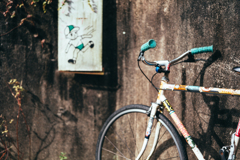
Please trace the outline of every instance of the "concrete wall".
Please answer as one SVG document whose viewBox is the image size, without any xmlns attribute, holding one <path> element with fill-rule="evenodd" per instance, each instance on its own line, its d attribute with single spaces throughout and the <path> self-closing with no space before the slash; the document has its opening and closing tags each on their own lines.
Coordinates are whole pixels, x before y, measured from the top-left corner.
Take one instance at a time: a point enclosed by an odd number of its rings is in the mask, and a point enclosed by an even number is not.
<svg viewBox="0 0 240 160">
<path fill-rule="evenodd" d="M 16 118 L 17 112 L 16 103 L 5 84 L 10 78 L 16 78 L 23 81 L 23 87 L 27 89 L 23 102 L 23 108 L 31 129 L 32 151 L 32 159 L 57 159 L 61 152 L 66 152 L 69 159 L 94 159 L 97 137 L 102 125 L 108 116 L 115 110 L 125 105 L 137 103 L 148 105 L 157 98 L 157 93 L 150 83 L 146 80 L 137 67 L 137 59 L 141 45 L 150 39 L 156 39 L 157 47 L 145 53 L 145 57 L 150 60 L 170 60 L 178 56 L 182 53 L 192 48 L 210 45 L 214 45 L 214 53 L 206 53 L 194 56 L 205 60 L 194 63 L 182 63 L 171 67 L 170 84 L 181 84 L 196 85 L 208 87 L 239 88 L 239 76 L 232 72 L 232 68 L 239 65 L 240 60 L 238 51 L 239 47 L 238 41 L 240 36 L 239 28 L 240 1 L 227 1 L 161 0 L 157 1 L 149 0 L 114 0 L 104 1 L 103 26 L 103 64 L 106 72 L 105 76 L 83 75 L 57 72 L 57 11 L 51 10 L 44 15 L 40 13 L 41 8 L 35 8 L 39 13 L 35 15 L 36 26 L 41 38 L 47 39 L 42 49 L 39 39 L 33 37 L 35 30 L 28 23 L 6 35 L 1 37 L 0 56 L 0 72 L 1 76 L 0 83 L 0 100 L 1 106 L 0 113 L 10 118 Z M 239 97 L 208 95 L 204 94 L 181 92 L 172 92 L 166 91 L 166 96 L 207 159 L 219 159 L 218 152 L 221 146 L 230 144 L 230 133 L 235 131 L 239 114 Z M 21 147 L 27 152 L 28 144 L 27 135 L 23 119 L 20 119 L 20 127 Z M 0 33 L 5 33 L 17 24 L 16 19 L 6 24 L 1 15 Z M 155 73 L 155 68 L 141 64 L 142 68 L 149 77 Z M 154 78 L 154 82 L 158 87 L 161 74 Z M 189 147 L 189 159 L 195 159 Z M 12 126 L 14 136 L 14 125 Z"/>
<path fill-rule="evenodd" d="M 239 45 L 240 29 L 239 25 L 240 1 L 217 1 L 169 0 L 164 1 L 142 0 L 125 0 L 123 1 L 117 1 L 118 54 L 119 82 L 122 86 L 117 93 L 117 108 L 129 104 L 137 103 L 150 105 L 150 102 L 156 101 L 157 93 L 148 81 L 144 77 L 138 69 L 136 60 L 138 56 L 141 45 L 150 39 L 155 39 L 157 43 L 157 47 L 149 51 L 145 52 L 145 58 L 151 61 L 158 60 L 171 60 L 188 50 L 195 47 L 214 45 L 214 52 L 196 55 L 195 58 L 205 59 L 196 63 L 182 63 L 171 67 L 170 80 L 169 84 L 183 84 L 210 87 L 235 88 L 239 88 L 239 75 L 235 74 L 231 69 L 239 64 Z M 239 97 L 209 95 L 205 94 L 181 92 L 174 92 L 166 91 L 166 96 L 182 120 L 184 124 L 206 158 L 213 159 L 219 159 L 218 152 L 221 146 L 229 144 L 230 140 L 230 133 L 234 132 L 239 118 Z M 143 69 L 150 78 L 155 73 L 154 68 L 142 65 Z M 153 82 L 158 86 L 162 75 L 158 75 Z M 189 159 L 196 159 L 192 154 L 189 146 Z"/>
<path fill-rule="evenodd" d="M 31 128 L 31 155 L 32 159 L 59 159 L 60 153 L 65 152 L 68 159 L 94 159 L 97 137 L 103 123 L 110 114 L 115 110 L 116 102 L 117 76 L 117 64 L 116 21 L 116 3 L 113 1 L 104 4 L 104 23 L 103 30 L 105 34 L 103 36 L 103 66 L 106 74 L 104 76 L 86 75 L 82 75 L 70 73 L 59 73 L 57 66 L 57 57 L 58 52 L 57 43 L 57 0 L 47 10 L 47 14 L 43 14 L 41 6 L 36 6 L 33 18 L 35 26 L 25 22 L 24 25 L 6 35 L 1 37 L 0 56 L 0 91 L 1 101 L 0 114 L 5 115 L 9 121 L 12 117 L 16 120 L 10 125 L 12 138 L 16 139 L 16 131 L 15 127 L 18 110 L 16 101 L 12 96 L 6 84 L 11 78 L 15 78 L 19 81 L 23 81 L 23 86 L 27 91 L 24 95 L 23 104 L 23 108 L 27 121 Z M 28 159 L 28 142 L 27 133 L 23 118 L 21 116 L 19 127 L 20 146 L 25 155 L 24 159 Z M 20 23 L 18 18 L 10 19 L 8 23 L 5 23 L 5 18 L 1 16 L 0 34 L 5 33 Z M 45 38 L 46 42 L 42 48 L 40 40 Z M 33 35 L 38 31 L 39 37 L 35 39 Z"/>
</svg>

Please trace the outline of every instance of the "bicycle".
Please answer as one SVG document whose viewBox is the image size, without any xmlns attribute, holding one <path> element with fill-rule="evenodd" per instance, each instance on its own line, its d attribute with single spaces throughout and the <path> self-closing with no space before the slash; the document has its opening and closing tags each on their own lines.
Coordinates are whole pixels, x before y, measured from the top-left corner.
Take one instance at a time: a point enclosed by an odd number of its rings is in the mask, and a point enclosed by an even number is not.
<svg viewBox="0 0 240 160">
<path fill-rule="evenodd" d="M 175 59 L 168 61 L 167 60 L 150 62 L 145 59 L 144 54 L 145 51 L 156 46 L 156 41 L 152 39 L 141 46 L 141 50 L 138 59 L 138 65 L 141 71 L 148 80 L 152 83 L 140 68 L 139 63 L 141 61 L 145 64 L 156 67 L 156 73 L 165 73 L 161 80 L 160 88 L 155 87 L 158 91 L 158 96 L 156 102 L 153 102 L 150 107 L 143 105 L 136 104 L 123 107 L 111 114 L 104 124 L 100 132 L 98 139 L 96 153 L 96 160 L 123 159 L 131 160 L 132 159 L 139 160 L 140 158 L 147 160 L 151 158 L 156 159 L 174 159 L 187 160 L 188 158 L 182 139 L 174 125 L 163 115 L 164 108 L 166 108 L 176 125 L 182 135 L 195 154 L 198 160 L 203 160 L 205 159 L 190 135 L 184 126 L 174 110 L 164 95 L 164 90 L 194 92 L 229 95 L 240 95 L 240 90 L 220 88 L 209 88 L 197 86 L 182 85 L 168 84 L 168 76 L 170 72 L 170 66 L 177 63 L 185 57 L 188 56 L 188 60 L 194 60 L 193 55 L 205 52 L 213 52 L 213 46 L 194 48 L 184 53 Z M 235 133 L 232 134 L 231 139 L 231 145 L 222 147 L 219 152 L 222 160 L 235 160 L 240 136 L 240 119 Z M 235 67 L 233 70 L 240 73 L 240 67 Z M 154 139 L 150 139 L 150 135 L 155 132 Z M 152 157 L 157 147 L 156 155 Z M 146 149 L 148 144 L 150 144 L 150 148 Z"/>
</svg>

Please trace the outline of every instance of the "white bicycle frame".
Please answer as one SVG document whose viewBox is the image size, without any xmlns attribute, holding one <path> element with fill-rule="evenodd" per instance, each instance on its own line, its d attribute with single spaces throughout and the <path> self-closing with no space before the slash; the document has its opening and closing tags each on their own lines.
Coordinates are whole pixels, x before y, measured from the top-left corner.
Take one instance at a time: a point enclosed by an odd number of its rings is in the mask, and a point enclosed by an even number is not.
<svg viewBox="0 0 240 160">
<path fill-rule="evenodd" d="M 151 132 L 153 121 L 156 115 L 157 110 L 161 104 L 162 105 L 168 110 L 168 111 L 173 120 L 183 136 L 184 137 L 198 159 L 199 160 L 205 160 L 205 158 L 204 157 L 186 129 L 179 118 L 178 117 L 170 104 L 164 95 L 164 90 L 181 91 L 197 92 L 206 93 L 232 95 L 240 95 L 240 90 L 227 89 L 223 88 L 208 88 L 196 86 L 192 86 L 178 85 L 167 84 L 168 80 L 166 77 L 163 77 L 161 81 L 160 89 L 158 95 L 158 97 L 156 103 L 152 103 L 151 108 L 151 112 L 150 117 L 148 122 L 148 126 L 146 130 L 146 133 L 143 145 L 141 150 L 136 160 L 139 160 L 144 152 L 146 148 Z M 227 160 L 235 160 L 239 142 L 240 132 L 240 118 L 239 121 L 238 126 L 236 132 L 232 134 L 231 141 L 230 149 L 228 148 L 230 150 L 229 155 Z M 157 123 L 157 124 L 153 146 L 147 158 L 147 160 L 149 160 L 153 153 L 156 147 L 160 130 L 161 126 L 160 122 Z"/>
</svg>

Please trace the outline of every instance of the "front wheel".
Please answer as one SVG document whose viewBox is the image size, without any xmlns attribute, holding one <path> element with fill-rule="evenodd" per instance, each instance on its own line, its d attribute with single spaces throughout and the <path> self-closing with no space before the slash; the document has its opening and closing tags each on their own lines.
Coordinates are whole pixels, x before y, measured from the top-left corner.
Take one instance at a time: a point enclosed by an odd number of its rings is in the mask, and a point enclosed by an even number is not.
<svg viewBox="0 0 240 160">
<path fill-rule="evenodd" d="M 148 116 L 147 112 L 150 108 L 148 106 L 140 105 L 128 105 L 114 112 L 107 120 L 104 124 L 100 132 L 98 139 L 96 151 L 96 160 L 135 160 L 139 153 L 143 144 L 144 139 L 148 121 Z M 158 114 L 154 121 L 151 136 L 149 140 L 148 145 L 144 153 L 140 159 L 145 160 L 150 152 L 152 145 L 156 128 L 157 121 L 161 121 L 161 127 L 157 145 L 154 153 L 151 158 L 153 160 L 161 160 L 166 159 L 171 160 L 187 160 L 187 156 L 185 148 L 178 133 L 170 121 L 162 114 Z"/>
</svg>

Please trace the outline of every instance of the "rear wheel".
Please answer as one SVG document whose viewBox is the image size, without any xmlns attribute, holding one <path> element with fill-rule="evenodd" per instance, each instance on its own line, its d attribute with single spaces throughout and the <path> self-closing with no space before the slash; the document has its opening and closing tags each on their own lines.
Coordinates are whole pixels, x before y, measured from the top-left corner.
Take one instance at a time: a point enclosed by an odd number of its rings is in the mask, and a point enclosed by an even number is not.
<svg viewBox="0 0 240 160">
<path fill-rule="evenodd" d="M 107 120 L 103 126 L 100 132 L 98 139 L 96 151 L 96 160 L 135 160 L 139 153 L 141 149 L 145 135 L 146 127 L 147 129 L 148 117 L 147 112 L 150 108 L 148 106 L 140 105 L 130 105 L 122 108 L 113 113 Z M 151 150 L 155 132 L 156 128 L 157 121 L 161 121 L 161 127 L 157 146 L 153 155 L 150 159 L 159 160 L 167 159 L 172 160 L 187 160 L 187 156 L 186 151 L 180 137 L 178 133 L 170 121 L 162 114 L 158 114 L 157 118 L 155 118 L 153 125 L 152 133 L 148 143 L 148 145 L 143 155 L 140 159 L 146 159 Z"/>
</svg>

